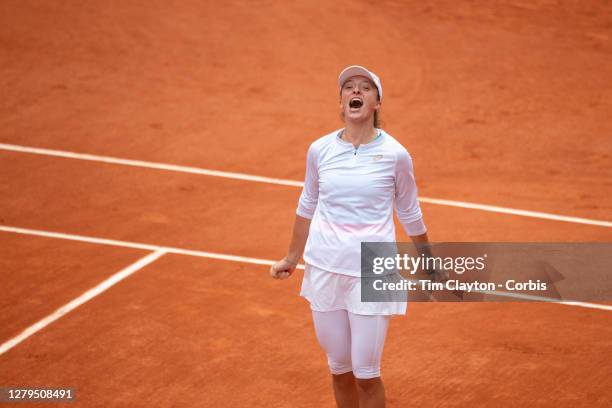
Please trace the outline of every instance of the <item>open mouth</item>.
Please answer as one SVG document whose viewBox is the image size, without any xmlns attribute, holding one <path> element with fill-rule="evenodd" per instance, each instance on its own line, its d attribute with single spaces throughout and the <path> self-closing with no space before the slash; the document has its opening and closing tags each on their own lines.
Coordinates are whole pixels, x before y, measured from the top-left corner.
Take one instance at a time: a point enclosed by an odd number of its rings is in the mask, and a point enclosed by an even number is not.
<svg viewBox="0 0 612 408">
<path fill-rule="evenodd" d="M 349 107 L 352 108 L 359 108 L 363 105 L 363 101 L 362 100 L 357 98 L 354 98 L 349 101 Z"/>
</svg>

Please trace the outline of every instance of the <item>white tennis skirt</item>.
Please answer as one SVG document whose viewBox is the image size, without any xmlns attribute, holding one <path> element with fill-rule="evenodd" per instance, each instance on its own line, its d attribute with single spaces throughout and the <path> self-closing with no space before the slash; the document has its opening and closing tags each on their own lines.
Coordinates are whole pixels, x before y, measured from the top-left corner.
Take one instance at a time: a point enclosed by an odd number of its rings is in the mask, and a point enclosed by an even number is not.
<svg viewBox="0 0 612 408">
<path fill-rule="evenodd" d="M 300 295 L 308 300 L 312 310 L 322 312 L 339 310 L 343 309 L 355 314 L 368 315 L 406 315 L 407 302 L 403 301 L 373 302 L 361 302 L 361 278 L 327 271 L 308 264 L 306 264 Z"/>
</svg>

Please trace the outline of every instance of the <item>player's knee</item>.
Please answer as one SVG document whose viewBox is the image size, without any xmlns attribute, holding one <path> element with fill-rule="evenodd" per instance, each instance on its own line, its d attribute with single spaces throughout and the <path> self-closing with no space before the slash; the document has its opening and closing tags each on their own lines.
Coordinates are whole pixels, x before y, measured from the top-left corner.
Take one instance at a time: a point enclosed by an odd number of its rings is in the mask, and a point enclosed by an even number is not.
<svg viewBox="0 0 612 408">
<path fill-rule="evenodd" d="M 333 384 L 334 382 L 334 387 L 341 388 L 349 388 L 353 389 L 355 386 L 355 378 L 351 370 L 347 372 L 342 374 L 332 374 Z"/>
<path fill-rule="evenodd" d="M 379 389 L 381 385 L 381 380 L 379 376 L 375 377 L 369 378 L 356 378 L 356 384 L 359 392 L 367 394 L 375 393 Z"/>
</svg>

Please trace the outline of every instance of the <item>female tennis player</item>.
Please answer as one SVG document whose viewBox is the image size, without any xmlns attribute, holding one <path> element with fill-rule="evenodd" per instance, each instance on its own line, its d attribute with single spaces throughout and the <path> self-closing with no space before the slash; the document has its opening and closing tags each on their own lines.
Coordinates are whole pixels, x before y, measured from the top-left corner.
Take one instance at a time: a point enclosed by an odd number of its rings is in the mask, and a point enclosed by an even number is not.
<svg viewBox="0 0 612 408">
<path fill-rule="evenodd" d="M 406 314 L 406 301 L 380 302 L 362 302 L 360 291 L 360 256 L 361 242 L 392 242 L 396 240 L 393 213 L 394 206 L 402 226 L 415 243 L 427 243 L 427 235 L 418 201 L 411 157 L 401 144 L 379 127 L 378 117 L 384 92 L 379 77 L 362 66 L 349 66 L 341 72 L 339 78 L 341 114 L 345 127 L 320 138 L 311 144 L 307 154 L 305 184 L 298 203 L 292 238 L 287 256 L 272 266 L 270 270 L 272 278 L 285 279 L 291 275 L 303 254 L 306 266 L 300 294 L 310 302 L 316 336 L 327 355 L 337 407 L 385 407 L 384 387 L 380 375 L 381 358 L 390 316 Z"/>
</svg>

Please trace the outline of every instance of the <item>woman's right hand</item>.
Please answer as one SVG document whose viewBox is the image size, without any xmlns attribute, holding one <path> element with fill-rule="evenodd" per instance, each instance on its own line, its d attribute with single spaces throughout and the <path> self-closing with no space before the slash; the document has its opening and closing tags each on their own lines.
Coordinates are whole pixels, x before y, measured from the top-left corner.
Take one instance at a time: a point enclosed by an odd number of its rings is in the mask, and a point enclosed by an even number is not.
<svg viewBox="0 0 612 408">
<path fill-rule="evenodd" d="M 277 279 L 287 279 L 295 270 L 298 262 L 293 262 L 289 260 L 286 257 L 272 265 L 270 269 L 270 274 L 272 278 Z"/>
</svg>

